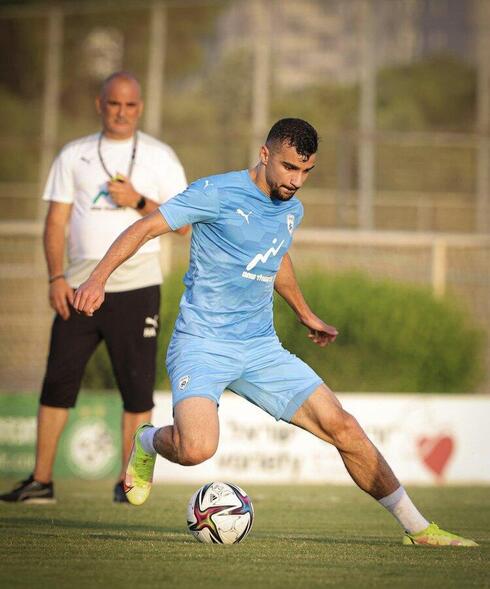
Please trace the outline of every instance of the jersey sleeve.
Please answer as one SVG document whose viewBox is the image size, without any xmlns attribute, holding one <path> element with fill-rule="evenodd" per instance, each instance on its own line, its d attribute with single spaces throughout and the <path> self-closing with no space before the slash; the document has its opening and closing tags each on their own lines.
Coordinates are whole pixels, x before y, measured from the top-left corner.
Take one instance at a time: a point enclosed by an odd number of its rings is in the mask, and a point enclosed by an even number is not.
<svg viewBox="0 0 490 589">
<path fill-rule="evenodd" d="M 185 190 L 161 205 L 159 209 L 161 213 L 171 228 L 175 230 L 186 225 L 202 222 L 208 223 L 216 220 L 220 212 L 219 193 L 216 187 L 207 180 L 200 180 L 193 183 Z"/>
<path fill-rule="evenodd" d="M 63 149 L 54 161 L 50 169 L 43 195 L 43 200 L 48 201 L 53 201 L 71 204 L 74 200 L 75 190 L 70 156 L 66 149 Z"/>
</svg>

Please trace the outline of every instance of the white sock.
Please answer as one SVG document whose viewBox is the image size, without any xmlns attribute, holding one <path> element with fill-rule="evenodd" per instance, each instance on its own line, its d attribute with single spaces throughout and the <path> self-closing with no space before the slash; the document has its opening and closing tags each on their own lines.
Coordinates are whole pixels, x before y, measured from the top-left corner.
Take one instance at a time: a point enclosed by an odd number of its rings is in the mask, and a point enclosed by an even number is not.
<svg viewBox="0 0 490 589">
<path fill-rule="evenodd" d="M 153 455 L 157 453 L 154 447 L 153 442 L 154 436 L 156 432 L 159 428 L 153 427 L 145 427 L 140 435 L 140 439 L 141 445 L 146 453 Z"/>
<path fill-rule="evenodd" d="M 428 527 L 429 523 L 419 512 L 402 486 L 389 495 L 379 500 L 379 503 L 389 511 L 406 531 L 410 533 L 417 533 Z"/>
</svg>

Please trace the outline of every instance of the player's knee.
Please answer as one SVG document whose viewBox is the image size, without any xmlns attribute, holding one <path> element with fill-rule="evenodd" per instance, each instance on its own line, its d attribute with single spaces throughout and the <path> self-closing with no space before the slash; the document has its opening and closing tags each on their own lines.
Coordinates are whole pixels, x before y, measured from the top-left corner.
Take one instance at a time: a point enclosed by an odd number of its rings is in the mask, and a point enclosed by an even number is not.
<svg viewBox="0 0 490 589">
<path fill-rule="evenodd" d="M 179 463 L 184 466 L 193 466 L 201 463 L 209 459 L 215 454 L 217 447 L 215 443 L 207 441 L 186 441 L 181 444 L 179 455 Z"/>
<path fill-rule="evenodd" d="M 365 435 L 357 420 L 350 414 L 340 407 L 333 420 L 329 422 L 328 433 L 331 438 L 334 445 L 339 449 L 347 449 L 352 443 Z"/>
</svg>

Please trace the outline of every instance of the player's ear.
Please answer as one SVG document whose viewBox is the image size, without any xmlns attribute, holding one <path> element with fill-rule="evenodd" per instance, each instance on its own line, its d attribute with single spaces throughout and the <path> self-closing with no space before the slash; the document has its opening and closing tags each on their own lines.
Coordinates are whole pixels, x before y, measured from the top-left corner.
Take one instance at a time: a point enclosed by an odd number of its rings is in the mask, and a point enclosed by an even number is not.
<svg viewBox="0 0 490 589">
<path fill-rule="evenodd" d="M 95 101 L 95 105 L 97 114 L 101 115 L 102 111 L 101 97 L 100 96 L 96 96 Z"/>
<path fill-rule="evenodd" d="M 269 160 L 270 154 L 268 147 L 265 144 L 261 146 L 260 151 L 260 160 L 261 164 L 265 166 L 267 165 Z"/>
</svg>

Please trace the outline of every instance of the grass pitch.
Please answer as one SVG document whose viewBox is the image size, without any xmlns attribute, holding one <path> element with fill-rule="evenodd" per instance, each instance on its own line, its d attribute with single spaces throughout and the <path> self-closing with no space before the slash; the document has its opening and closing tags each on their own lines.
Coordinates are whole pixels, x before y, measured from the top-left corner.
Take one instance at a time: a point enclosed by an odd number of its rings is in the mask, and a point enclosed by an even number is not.
<svg viewBox="0 0 490 589">
<path fill-rule="evenodd" d="M 412 489 L 410 494 L 424 513 L 443 527 L 475 539 L 481 544 L 479 548 L 452 548 L 434 549 L 401 546 L 401 531 L 392 518 L 372 500 L 353 487 L 294 486 L 280 487 L 244 485 L 254 503 L 256 519 L 251 533 L 242 544 L 231 546 L 198 544 L 186 530 L 186 508 L 188 499 L 198 486 L 155 486 L 147 503 L 141 507 L 111 504 L 112 482 L 60 481 L 57 485 L 58 504 L 52 506 L 0 504 L 0 587 L 7 589 L 24 588 L 109 588 L 118 587 L 143 589 L 162 588 L 208 588 L 233 589 L 342 587 L 347 588 L 433 588 L 490 587 L 490 493 L 487 487 L 468 488 Z"/>
</svg>

